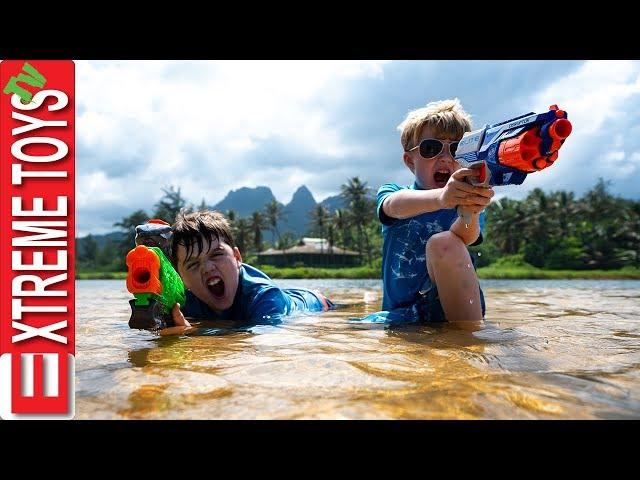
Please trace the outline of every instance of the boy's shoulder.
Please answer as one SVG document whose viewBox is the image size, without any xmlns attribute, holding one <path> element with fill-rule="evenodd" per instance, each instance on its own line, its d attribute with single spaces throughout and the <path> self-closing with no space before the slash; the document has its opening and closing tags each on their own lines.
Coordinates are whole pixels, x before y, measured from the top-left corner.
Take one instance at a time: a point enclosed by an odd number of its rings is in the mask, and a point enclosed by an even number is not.
<svg viewBox="0 0 640 480">
<path fill-rule="evenodd" d="M 386 197 L 395 192 L 407 189 L 411 189 L 414 188 L 410 185 L 402 185 L 395 183 L 385 183 L 379 187 L 376 197 L 377 208 L 379 212 L 380 211 L 382 203 L 386 198 Z"/>
<path fill-rule="evenodd" d="M 243 288 L 256 289 L 279 288 L 269 276 L 257 268 L 246 263 L 242 263 L 242 276 L 241 274 Z"/>
<path fill-rule="evenodd" d="M 242 301 L 245 306 L 254 306 L 269 299 L 279 298 L 280 299 L 286 297 L 286 291 L 275 283 L 269 276 L 257 268 L 244 263 L 242 265 Z"/>
<path fill-rule="evenodd" d="M 378 190 L 378 195 L 379 197 L 381 193 L 390 193 L 401 190 L 415 188 L 411 185 L 401 185 L 397 183 L 390 182 L 381 185 Z"/>
<path fill-rule="evenodd" d="M 290 311 L 290 302 L 285 290 L 281 288 L 267 275 L 256 267 L 242 263 L 242 305 L 241 307 L 245 317 L 259 322 L 276 320 Z"/>
</svg>

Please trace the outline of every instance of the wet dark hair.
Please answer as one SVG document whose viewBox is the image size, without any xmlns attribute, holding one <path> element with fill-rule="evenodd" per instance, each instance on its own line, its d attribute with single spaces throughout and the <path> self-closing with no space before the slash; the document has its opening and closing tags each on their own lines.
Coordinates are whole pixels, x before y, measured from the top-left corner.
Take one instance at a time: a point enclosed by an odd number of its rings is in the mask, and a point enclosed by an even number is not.
<svg viewBox="0 0 640 480">
<path fill-rule="evenodd" d="M 176 269 L 178 260 L 177 255 L 178 246 L 181 245 L 185 247 L 186 251 L 185 262 L 190 259 L 197 245 L 196 256 L 200 254 L 206 243 L 211 243 L 213 239 L 227 243 L 232 248 L 236 247 L 229 221 L 223 214 L 217 211 L 200 211 L 189 213 L 185 213 L 182 209 L 176 217 L 176 221 L 172 227 L 173 232 L 171 250 L 171 260 Z"/>
</svg>

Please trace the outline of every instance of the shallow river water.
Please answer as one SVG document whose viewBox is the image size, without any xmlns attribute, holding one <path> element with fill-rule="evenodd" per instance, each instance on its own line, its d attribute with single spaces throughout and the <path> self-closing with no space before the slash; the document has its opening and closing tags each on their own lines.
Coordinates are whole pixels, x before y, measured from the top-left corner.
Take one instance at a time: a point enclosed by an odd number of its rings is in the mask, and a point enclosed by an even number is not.
<svg viewBox="0 0 640 480">
<path fill-rule="evenodd" d="M 126 418 L 137 419 L 608 419 L 640 418 L 640 281 L 535 280 L 481 281 L 488 307 L 485 323 L 478 331 L 459 330 L 449 325 L 390 327 L 349 321 L 381 309 L 381 282 L 377 280 L 277 280 L 282 287 L 313 287 L 344 307 L 323 314 L 292 317 L 281 325 L 255 327 L 251 331 L 212 336 L 166 335 L 128 329 L 129 295 L 122 280 L 88 280 L 76 282 L 76 419 Z"/>
</svg>

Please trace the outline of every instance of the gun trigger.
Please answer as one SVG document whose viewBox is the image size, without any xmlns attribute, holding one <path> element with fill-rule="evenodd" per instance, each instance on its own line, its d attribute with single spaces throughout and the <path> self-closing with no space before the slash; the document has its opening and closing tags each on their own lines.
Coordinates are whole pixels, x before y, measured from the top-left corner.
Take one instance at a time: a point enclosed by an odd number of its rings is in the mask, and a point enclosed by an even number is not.
<svg viewBox="0 0 640 480">
<path fill-rule="evenodd" d="M 487 166 L 485 162 L 483 162 L 480 168 L 478 179 L 480 184 L 484 184 L 486 181 L 487 173 L 486 168 L 487 170 Z"/>
</svg>

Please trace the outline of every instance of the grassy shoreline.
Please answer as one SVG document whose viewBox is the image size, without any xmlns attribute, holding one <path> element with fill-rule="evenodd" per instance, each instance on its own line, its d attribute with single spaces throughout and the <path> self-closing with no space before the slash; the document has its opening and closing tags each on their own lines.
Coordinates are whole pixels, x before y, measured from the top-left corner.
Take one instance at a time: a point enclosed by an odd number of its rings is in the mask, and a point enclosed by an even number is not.
<svg viewBox="0 0 640 480">
<path fill-rule="evenodd" d="M 478 275 L 480 279 L 624 279 L 640 279 L 640 268 L 626 268 L 614 270 L 549 270 L 528 266 L 493 267 L 492 265 L 478 269 Z M 273 279 L 380 279 L 380 272 L 378 268 L 360 267 L 337 269 L 302 267 L 292 268 L 278 268 L 266 266 L 257 266 Z M 117 279 L 124 280 L 127 272 L 111 272 L 83 271 L 76 273 L 76 280 L 97 279 Z"/>
</svg>

